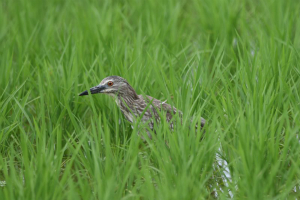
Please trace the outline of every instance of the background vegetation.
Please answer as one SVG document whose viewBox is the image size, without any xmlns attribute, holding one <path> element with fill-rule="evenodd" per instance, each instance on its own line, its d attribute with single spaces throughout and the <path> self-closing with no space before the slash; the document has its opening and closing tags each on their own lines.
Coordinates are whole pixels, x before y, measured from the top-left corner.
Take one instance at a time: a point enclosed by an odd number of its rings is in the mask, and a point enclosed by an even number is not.
<svg viewBox="0 0 300 200">
<path fill-rule="evenodd" d="M 35 0 L 1 0 L 0 7 L 0 193 L 0 199 L 205 199 L 217 198 L 252 199 L 299 199 L 300 153 L 299 135 L 300 123 L 300 68 L 299 59 L 300 41 L 299 0 L 184 0 L 180 1 L 170 0 L 128 0 L 124 1 L 62 0 L 45 1 Z M 148 94 L 173 105 L 184 111 L 184 123 L 171 132 L 165 122 L 156 127 L 157 136 L 144 144 L 123 117 L 116 105 L 109 96 L 98 95 L 79 97 L 79 93 L 97 84 L 108 75 L 119 75 L 127 79 L 139 94 Z M 207 119 L 206 136 L 200 141 L 201 135 L 189 129 L 191 116 L 198 120 L 201 115 Z"/>
</svg>

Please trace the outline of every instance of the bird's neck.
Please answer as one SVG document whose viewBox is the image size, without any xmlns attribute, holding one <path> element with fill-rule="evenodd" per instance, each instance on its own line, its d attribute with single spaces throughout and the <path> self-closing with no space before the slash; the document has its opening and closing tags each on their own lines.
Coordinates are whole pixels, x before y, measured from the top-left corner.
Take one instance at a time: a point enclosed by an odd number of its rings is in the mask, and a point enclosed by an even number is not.
<svg viewBox="0 0 300 200">
<path fill-rule="evenodd" d="M 139 98 L 137 94 L 134 89 L 130 86 L 125 89 L 127 90 L 122 90 L 117 96 L 118 105 L 121 107 L 126 107 L 132 110 L 133 108 L 134 110 L 133 106 L 136 99 L 137 100 Z"/>
<path fill-rule="evenodd" d="M 136 115 L 135 100 L 135 99 L 139 97 L 135 94 L 119 94 L 117 97 L 116 102 L 118 106 L 122 112 L 126 119 L 132 123 L 133 122 Z"/>
<path fill-rule="evenodd" d="M 134 89 L 128 84 L 126 89 L 120 91 L 118 95 L 118 98 L 128 99 L 130 100 L 134 100 L 138 99 L 138 96 Z"/>
</svg>

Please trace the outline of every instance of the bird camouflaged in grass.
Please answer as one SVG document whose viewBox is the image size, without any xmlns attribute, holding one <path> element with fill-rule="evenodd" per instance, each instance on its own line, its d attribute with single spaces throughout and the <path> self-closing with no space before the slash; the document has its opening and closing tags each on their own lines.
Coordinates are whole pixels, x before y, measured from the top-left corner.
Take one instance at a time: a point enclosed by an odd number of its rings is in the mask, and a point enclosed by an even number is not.
<svg viewBox="0 0 300 200">
<path fill-rule="evenodd" d="M 146 96 L 138 95 L 135 91 L 125 79 L 121 77 L 117 76 L 110 76 L 103 79 L 100 84 L 94 87 L 90 88 L 90 93 L 93 94 L 102 93 L 107 94 L 114 97 L 118 106 L 121 110 L 127 120 L 132 123 L 135 122 L 141 115 L 141 121 L 144 123 L 148 123 L 150 129 L 153 130 L 154 125 L 153 118 L 158 122 L 160 121 L 160 117 L 158 111 L 162 111 L 166 112 L 166 119 L 170 124 L 170 126 L 173 130 L 173 122 L 170 122 L 173 117 L 177 112 L 181 118 L 182 116 L 182 112 L 174 107 L 166 103 L 156 99 L 150 96 Z M 81 96 L 88 95 L 89 93 L 87 90 L 78 95 Z M 206 121 L 201 117 L 201 127 L 202 129 Z M 146 129 L 148 135 L 150 139 L 152 138 L 151 133 Z"/>
</svg>

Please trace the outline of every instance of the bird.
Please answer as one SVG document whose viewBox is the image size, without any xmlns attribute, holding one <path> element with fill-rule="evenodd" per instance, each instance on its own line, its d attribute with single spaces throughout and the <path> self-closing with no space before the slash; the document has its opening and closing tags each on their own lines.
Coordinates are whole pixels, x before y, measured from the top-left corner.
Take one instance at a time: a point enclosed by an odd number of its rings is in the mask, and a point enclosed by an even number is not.
<svg viewBox="0 0 300 200">
<path fill-rule="evenodd" d="M 127 80 L 119 76 L 108 76 L 101 81 L 99 85 L 93 87 L 79 94 L 79 96 L 83 96 L 91 94 L 96 94 L 100 93 L 107 94 L 113 97 L 121 111 L 127 120 L 131 123 L 135 123 L 140 116 L 141 118 L 141 122 L 148 123 L 149 129 L 153 131 L 154 125 L 154 121 L 159 122 L 161 121 L 160 117 L 159 112 L 163 111 L 166 115 L 166 121 L 170 124 L 170 128 L 173 129 L 173 122 L 170 122 L 172 118 L 177 112 L 181 119 L 183 115 L 182 111 L 181 111 L 170 105 L 165 102 L 167 101 L 161 101 L 157 99 L 147 95 L 138 95 L 131 85 L 129 84 Z M 201 117 L 201 129 L 204 127 L 206 120 Z M 147 134 L 150 139 L 152 139 L 151 133 L 147 128 L 146 130 Z M 145 139 L 141 136 L 143 140 Z"/>
</svg>

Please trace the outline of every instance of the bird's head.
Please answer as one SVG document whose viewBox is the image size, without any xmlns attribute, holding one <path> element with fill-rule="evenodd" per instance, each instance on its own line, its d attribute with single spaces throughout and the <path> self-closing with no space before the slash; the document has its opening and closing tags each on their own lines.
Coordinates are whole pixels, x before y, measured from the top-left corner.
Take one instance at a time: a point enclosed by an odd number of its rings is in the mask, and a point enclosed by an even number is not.
<svg viewBox="0 0 300 200">
<path fill-rule="evenodd" d="M 132 92 L 136 95 L 134 90 L 124 78 L 117 76 L 111 76 L 104 78 L 100 83 L 100 84 L 94 87 L 90 88 L 90 93 L 92 94 L 103 93 L 108 94 L 114 96 L 118 96 L 124 94 L 131 94 Z M 87 95 L 89 94 L 87 90 L 78 95 L 81 96 Z"/>
</svg>

